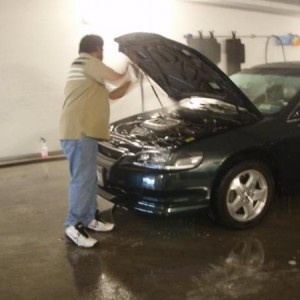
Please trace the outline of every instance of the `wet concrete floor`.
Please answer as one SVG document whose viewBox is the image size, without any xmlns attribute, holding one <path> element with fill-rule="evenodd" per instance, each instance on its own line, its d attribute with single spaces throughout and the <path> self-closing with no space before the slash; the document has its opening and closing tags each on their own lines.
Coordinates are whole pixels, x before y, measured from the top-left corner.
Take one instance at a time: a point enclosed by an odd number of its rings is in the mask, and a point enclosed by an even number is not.
<svg viewBox="0 0 300 300">
<path fill-rule="evenodd" d="M 93 234 L 100 241 L 96 248 L 90 249 L 77 248 L 65 239 L 63 225 L 67 207 L 68 169 L 66 161 L 55 161 L 0 169 L 0 300 L 37 299 L 88 299 L 118 300 L 169 299 L 175 300 L 272 299 L 300 299 L 300 199 L 294 198 L 281 202 L 275 202 L 263 222 L 254 228 L 243 231 L 231 231 L 218 227 L 204 214 L 197 214 L 165 218 L 142 215 L 118 208 L 111 214 L 109 203 L 99 198 L 99 204 L 107 219 L 114 219 L 117 228 L 111 233 Z"/>
</svg>

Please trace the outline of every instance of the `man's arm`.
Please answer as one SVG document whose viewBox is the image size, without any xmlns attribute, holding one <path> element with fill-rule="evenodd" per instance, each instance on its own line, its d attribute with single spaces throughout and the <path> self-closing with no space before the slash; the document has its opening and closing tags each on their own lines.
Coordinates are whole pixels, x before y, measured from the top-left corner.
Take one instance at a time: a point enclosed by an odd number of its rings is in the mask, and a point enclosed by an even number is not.
<svg viewBox="0 0 300 300">
<path fill-rule="evenodd" d="M 111 68 L 106 65 L 101 61 L 97 59 L 92 59 L 88 61 L 86 66 L 85 67 L 85 73 L 92 78 L 98 82 L 103 83 L 103 80 L 108 81 L 112 83 L 116 83 L 120 82 L 121 83 L 125 78 L 127 74 L 128 68 L 128 64 L 126 67 L 125 72 L 121 73 L 115 71 Z"/>
<path fill-rule="evenodd" d="M 112 100 L 118 99 L 124 96 L 128 89 L 131 83 L 131 81 L 126 81 L 126 82 L 117 88 L 113 90 L 109 93 L 109 98 Z"/>
</svg>

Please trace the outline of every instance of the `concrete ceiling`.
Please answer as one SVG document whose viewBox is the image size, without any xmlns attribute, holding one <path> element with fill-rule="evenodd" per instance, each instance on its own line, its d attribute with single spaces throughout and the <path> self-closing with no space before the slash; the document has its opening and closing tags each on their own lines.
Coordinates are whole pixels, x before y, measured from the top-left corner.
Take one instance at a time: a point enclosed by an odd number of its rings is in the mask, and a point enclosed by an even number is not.
<svg viewBox="0 0 300 300">
<path fill-rule="evenodd" d="M 230 8 L 245 10 L 250 11 L 257 11 L 267 13 L 278 14 L 292 16 L 300 16 L 300 0 L 183 0 L 187 1 L 200 3 L 204 5 L 215 6 Z"/>
<path fill-rule="evenodd" d="M 300 0 L 267 0 L 265 1 L 273 2 L 277 2 L 283 4 L 288 4 L 300 6 Z"/>
</svg>

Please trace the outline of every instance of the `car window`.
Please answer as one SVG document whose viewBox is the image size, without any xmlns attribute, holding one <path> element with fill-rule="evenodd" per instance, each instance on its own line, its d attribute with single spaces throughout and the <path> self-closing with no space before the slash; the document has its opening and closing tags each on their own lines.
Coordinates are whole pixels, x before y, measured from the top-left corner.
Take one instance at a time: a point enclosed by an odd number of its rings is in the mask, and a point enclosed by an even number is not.
<svg viewBox="0 0 300 300">
<path fill-rule="evenodd" d="M 237 73 L 230 77 L 233 81 L 244 93 L 253 103 L 257 108 L 260 112 L 266 115 L 270 115 L 275 114 L 283 110 L 288 104 L 291 99 L 299 92 L 300 84 L 300 77 L 280 75 L 269 74 L 245 73 Z"/>
</svg>

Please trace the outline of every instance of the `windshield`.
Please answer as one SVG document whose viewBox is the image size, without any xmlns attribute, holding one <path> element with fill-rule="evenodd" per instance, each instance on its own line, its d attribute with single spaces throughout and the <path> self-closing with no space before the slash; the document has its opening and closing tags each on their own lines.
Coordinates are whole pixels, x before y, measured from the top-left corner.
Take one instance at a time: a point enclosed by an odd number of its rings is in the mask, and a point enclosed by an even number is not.
<svg viewBox="0 0 300 300">
<path fill-rule="evenodd" d="M 276 114 L 283 110 L 288 104 L 291 99 L 299 92 L 300 86 L 300 77 L 290 76 L 282 74 L 270 74 L 271 70 L 266 74 L 265 72 L 260 74 L 256 73 L 251 73 L 243 72 L 235 74 L 229 77 L 244 93 L 253 103 L 262 114 L 267 115 L 271 115 Z"/>
</svg>

